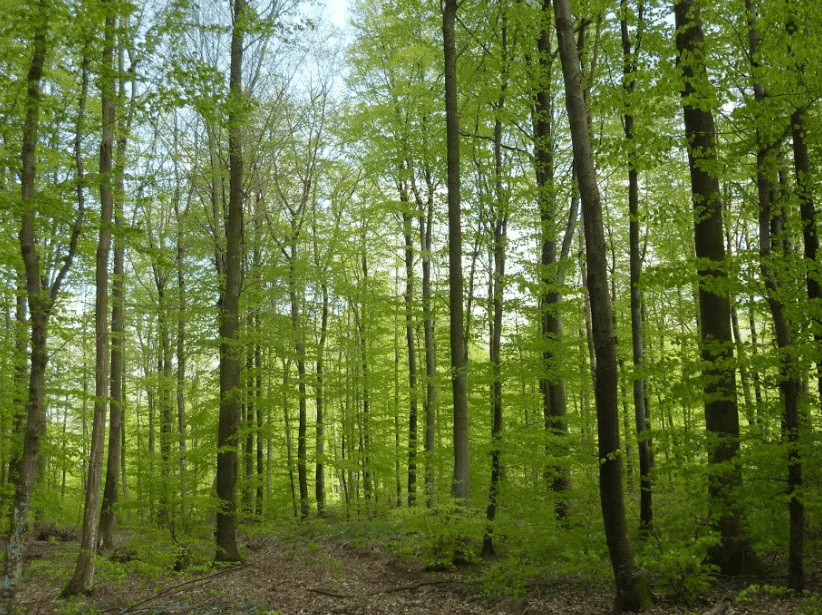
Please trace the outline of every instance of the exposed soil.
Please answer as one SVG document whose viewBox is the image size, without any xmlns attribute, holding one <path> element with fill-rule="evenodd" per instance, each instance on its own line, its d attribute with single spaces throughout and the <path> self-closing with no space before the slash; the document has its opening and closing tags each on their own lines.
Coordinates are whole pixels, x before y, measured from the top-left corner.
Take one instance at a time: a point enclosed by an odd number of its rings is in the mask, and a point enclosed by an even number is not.
<svg viewBox="0 0 822 615">
<path fill-rule="evenodd" d="M 249 559 L 245 565 L 228 566 L 199 573 L 177 574 L 156 581 L 136 572 L 116 581 L 99 573 L 93 594 L 68 605 L 57 598 L 77 555 L 77 542 L 32 541 L 26 555 L 26 576 L 16 599 L 25 614 L 50 615 L 79 612 L 143 615 L 196 615 L 241 614 L 258 615 L 280 612 L 284 615 L 364 614 L 373 615 L 441 615 L 476 614 L 511 615 L 605 615 L 611 612 L 613 592 L 609 583 L 576 579 L 548 579 L 532 584 L 524 598 L 482 596 L 475 580 L 482 571 L 481 565 L 450 572 L 427 572 L 421 564 L 372 548 L 356 547 L 345 542 L 319 538 L 304 542 L 272 536 L 258 536 L 245 540 Z M 803 612 L 803 598 L 789 596 L 758 595 L 753 603 L 732 603 L 740 590 L 755 581 L 721 581 L 705 598 L 688 606 L 659 600 L 651 615 L 697 614 L 774 615 Z"/>
</svg>

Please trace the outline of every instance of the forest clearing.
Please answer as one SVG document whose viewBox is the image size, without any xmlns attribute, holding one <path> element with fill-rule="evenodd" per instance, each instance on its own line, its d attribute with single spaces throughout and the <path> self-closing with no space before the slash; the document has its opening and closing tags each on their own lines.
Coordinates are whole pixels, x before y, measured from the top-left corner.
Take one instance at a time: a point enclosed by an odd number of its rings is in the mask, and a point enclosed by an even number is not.
<svg viewBox="0 0 822 615">
<path fill-rule="evenodd" d="M 822 194 L 822 3 L 790 0 L 348 0 L 123 0 L 0 0 L 0 409 L 0 536 L 4 536 L 0 615 L 127 613 L 604 613 L 822 613 L 822 254 L 819 240 Z M 331 22 L 325 9 L 347 10 L 347 23 Z"/>
</svg>

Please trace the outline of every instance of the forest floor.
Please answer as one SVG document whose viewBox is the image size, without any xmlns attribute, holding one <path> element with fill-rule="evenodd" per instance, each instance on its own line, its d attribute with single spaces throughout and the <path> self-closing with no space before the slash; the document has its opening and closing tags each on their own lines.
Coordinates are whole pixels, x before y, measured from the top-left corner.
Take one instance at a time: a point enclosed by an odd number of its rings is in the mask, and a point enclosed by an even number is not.
<svg viewBox="0 0 822 615">
<path fill-rule="evenodd" d="M 113 614 L 118 615 L 320 615 L 341 614 L 374 615 L 459 615 L 472 614 L 511 615 L 605 615 L 611 612 L 613 588 L 603 575 L 596 579 L 546 577 L 529 584 L 524 597 L 490 597 L 482 593 L 479 579 L 483 571 L 483 563 L 442 573 L 429 571 L 418 561 L 376 546 L 362 546 L 337 537 L 315 536 L 301 541 L 292 536 L 259 535 L 243 539 L 248 558 L 245 564 L 213 569 L 190 569 L 183 573 L 159 574 L 133 560 L 126 566 L 109 562 L 98 564 L 94 593 L 68 602 L 56 598 L 73 569 L 77 554 L 78 542 L 38 541 L 33 537 L 27 550 L 25 578 L 16 598 L 22 613 L 37 615 Z M 734 602 L 744 588 L 763 580 L 718 581 L 705 596 L 688 605 L 658 599 L 651 615 L 709 614 L 714 615 L 781 615 L 791 613 L 820 614 L 820 602 L 775 591 L 749 593 L 752 601 Z"/>
</svg>

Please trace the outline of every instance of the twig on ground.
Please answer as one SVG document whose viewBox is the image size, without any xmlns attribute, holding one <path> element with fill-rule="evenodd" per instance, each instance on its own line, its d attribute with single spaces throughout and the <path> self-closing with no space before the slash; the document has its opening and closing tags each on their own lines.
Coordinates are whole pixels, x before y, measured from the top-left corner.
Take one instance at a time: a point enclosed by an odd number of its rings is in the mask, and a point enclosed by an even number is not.
<svg viewBox="0 0 822 615">
<path fill-rule="evenodd" d="M 212 574 L 194 579 L 166 588 L 139 602 L 121 611 L 119 615 L 124 615 L 127 613 L 134 612 L 139 606 L 151 601 L 163 595 L 174 591 L 189 585 L 206 581 L 225 574 L 253 566 L 255 562 L 251 562 L 244 564 L 231 566 Z"/>
<path fill-rule="evenodd" d="M 403 591 L 417 589 L 424 586 L 438 585 L 442 585 L 459 582 L 456 580 L 453 579 L 449 580 L 425 581 L 411 585 L 398 587 L 367 594 L 369 596 L 374 596 L 384 594 L 396 593 Z"/>
</svg>

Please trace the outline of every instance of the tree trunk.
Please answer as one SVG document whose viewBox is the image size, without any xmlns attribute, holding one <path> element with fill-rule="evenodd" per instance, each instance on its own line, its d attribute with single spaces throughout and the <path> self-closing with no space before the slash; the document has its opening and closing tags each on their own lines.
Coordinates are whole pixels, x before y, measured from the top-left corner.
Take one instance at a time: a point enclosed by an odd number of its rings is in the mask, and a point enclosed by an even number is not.
<svg viewBox="0 0 822 615">
<path fill-rule="evenodd" d="M 111 549 L 115 546 L 113 532 L 115 519 L 114 508 L 118 500 L 118 481 L 122 439 L 124 410 L 123 405 L 123 352 L 125 325 L 124 308 L 125 289 L 124 272 L 125 242 L 124 233 L 125 223 L 123 214 L 125 158 L 127 141 L 125 126 L 121 124 L 118 142 L 115 173 L 116 183 L 113 206 L 115 222 L 113 279 L 112 286 L 110 382 L 109 431 L 106 473 L 100 522 L 100 532 L 103 549 Z M 122 47 L 119 52 L 118 70 L 123 71 L 123 52 Z M 124 85 L 121 80 L 120 95 L 122 101 Z"/>
<path fill-rule="evenodd" d="M 231 108 L 228 115 L 229 161 L 229 192 L 228 211 L 225 223 L 225 281 L 221 293 L 219 309 L 220 363 L 220 406 L 217 443 L 218 447 L 216 485 L 219 504 L 216 516 L 215 540 L 216 544 L 215 562 L 236 562 L 242 559 L 236 543 L 237 515 L 238 432 L 241 398 L 239 331 L 239 301 L 241 290 L 243 255 L 243 161 L 242 157 L 243 119 L 242 108 L 245 104 L 242 88 L 242 68 L 246 4 L 245 0 L 233 0 L 234 18 L 231 38 L 230 85 Z"/>
<path fill-rule="evenodd" d="M 706 428 L 712 437 L 709 446 L 709 463 L 716 468 L 709 481 L 709 498 L 718 511 L 717 528 L 721 535 L 721 544 L 709 554 L 712 561 L 719 566 L 722 574 L 735 575 L 749 572 L 755 564 L 755 557 L 743 532 L 743 520 L 732 492 L 742 483 L 741 468 L 732 464 L 739 451 L 739 423 L 733 355 L 733 346 L 725 258 L 721 197 L 716 171 L 715 130 L 712 112 L 696 99 L 697 92 L 709 92 L 710 88 L 703 58 L 703 35 L 699 14 L 699 5 L 687 0 L 677 0 L 674 5 L 677 32 L 676 44 L 684 85 L 681 94 L 693 194 L 696 256 L 699 261 L 698 271 L 699 285 L 698 291 L 704 382 Z"/>
<path fill-rule="evenodd" d="M 112 181 L 115 117 L 115 95 L 114 50 L 116 17 L 113 5 L 106 0 L 105 5 L 104 47 L 101 75 L 101 90 L 102 133 L 99 162 L 101 221 L 96 255 L 95 278 L 96 293 L 95 310 L 95 396 L 91 446 L 80 550 L 73 577 L 59 595 L 64 598 L 90 592 L 94 584 L 96 551 L 98 547 L 98 539 L 101 478 L 105 442 L 106 414 L 108 403 L 110 364 L 108 318 L 108 266 L 112 233 L 111 228 L 114 195 Z"/>
<path fill-rule="evenodd" d="M 635 425 L 638 443 L 640 478 L 640 537 L 645 538 L 650 534 L 653 525 L 652 484 L 653 459 L 649 432 L 649 412 L 644 373 L 645 364 L 643 338 L 643 327 L 642 294 L 639 286 L 642 270 L 642 257 L 639 238 L 639 191 L 633 128 L 635 119 L 629 108 L 623 116 L 624 133 L 629 145 L 628 173 L 629 185 L 628 195 L 629 209 L 630 312 L 631 318 L 632 358 L 636 374 L 633 379 L 633 394 Z M 635 87 L 636 56 L 641 42 L 640 35 L 636 35 L 635 46 L 632 50 L 626 14 L 627 10 L 626 0 L 622 0 L 621 38 L 624 64 L 623 72 L 626 79 L 624 87 L 628 96 L 633 95 Z M 640 29 L 643 17 L 640 9 L 638 25 Z"/>
<path fill-rule="evenodd" d="M 431 240 L 433 220 L 433 190 L 429 190 L 429 197 L 424 215 L 420 219 L 420 236 L 422 267 L 422 298 L 425 353 L 426 387 L 425 410 L 425 443 L 424 447 L 426 462 L 425 476 L 426 486 L 426 505 L 432 507 L 436 490 L 434 464 L 433 458 L 436 446 L 437 391 L 436 382 L 436 361 L 434 335 L 434 322 L 432 306 L 431 267 Z"/>
<path fill-rule="evenodd" d="M 457 0 L 445 0 L 443 14 L 443 38 L 446 127 L 448 226 L 449 282 L 449 311 L 451 368 L 452 374 L 454 471 L 452 485 L 452 496 L 462 505 L 469 506 L 470 490 L 468 423 L 467 357 L 465 346 L 463 292 L 460 169 L 459 120 L 457 102 L 457 58 L 455 32 Z"/>
<path fill-rule="evenodd" d="M 653 603 L 647 580 L 636 568 L 626 522 L 622 478 L 622 457 L 620 446 L 616 348 L 613 326 L 613 315 L 609 293 L 606 251 L 601 205 L 587 120 L 588 115 L 584 98 L 579 58 L 574 38 L 569 0 L 554 0 L 555 21 L 565 86 L 566 100 L 574 154 L 574 165 L 582 205 L 586 247 L 587 274 L 596 358 L 595 394 L 597 414 L 600 498 L 607 541 L 616 583 L 615 613 L 647 610 Z"/>
<path fill-rule="evenodd" d="M 306 379 L 306 351 L 300 306 L 299 302 L 300 298 L 297 287 L 298 283 L 296 268 L 296 262 L 298 255 L 297 240 L 298 230 L 293 227 L 291 250 L 289 261 L 289 294 L 290 298 L 292 327 L 295 337 L 295 344 L 298 378 L 298 409 L 297 474 L 300 498 L 300 519 L 308 518 L 310 511 L 310 507 L 307 477 L 307 446 L 306 442 L 307 432 L 307 402 Z"/>
<path fill-rule="evenodd" d="M 408 210 L 402 212 L 406 282 L 405 297 L 405 322 L 409 377 L 409 417 L 408 440 L 408 472 L 407 487 L 408 507 L 416 504 L 418 428 L 417 356 L 415 347 L 416 331 L 413 313 L 414 289 L 414 259 L 412 237 L 412 219 Z M 402 199 L 403 207 L 411 206 L 407 195 Z"/>
<path fill-rule="evenodd" d="M 502 114 L 505 108 L 508 82 L 508 45 L 506 8 L 502 6 L 503 13 L 500 38 L 502 62 L 500 94 L 495 104 L 495 114 L 493 151 L 494 155 L 494 192 L 491 218 L 492 234 L 491 259 L 494 263 L 489 286 L 491 313 L 489 333 L 489 358 L 492 368 L 493 378 L 490 389 L 492 425 L 491 434 L 491 470 L 488 503 L 486 509 L 486 519 L 487 523 L 482 546 L 482 554 L 489 557 L 495 553 L 493 542 L 493 523 L 496 517 L 502 472 L 503 390 L 501 343 L 502 339 L 503 309 L 508 222 L 510 203 L 508 191 L 503 187 L 503 135 Z"/>
<path fill-rule="evenodd" d="M 368 352 L 367 326 L 365 321 L 366 301 L 366 296 L 369 291 L 368 277 L 369 279 L 368 261 L 365 243 L 365 226 L 362 228 L 362 247 L 361 264 L 363 276 L 360 303 L 355 315 L 360 354 L 360 371 L 362 398 L 362 412 L 360 424 L 360 450 L 362 457 L 363 490 L 367 513 L 370 515 L 373 511 L 375 492 L 373 488 L 373 473 L 371 465 L 371 411 L 370 366 Z"/>
<path fill-rule="evenodd" d="M 563 281 L 562 260 L 567 256 L 570 239 L 575 229 L 576 211 L 572 208 L 569 225 L 564 238 L 560 255 L 557 250 L 557 201 L 554 180 L 553 94 L 551 86 L 553 55 L 551 47 L 551 33 L 552 9 L 550 0 L 543 0 L 541 11 L 542 24 L 537 42 L 539 86 L 534 93 L 533 121 L 534 139 L 534 165 L 541 230 L 540 279 L 543 288 L 540 300 L 540 334 L 543 346 L 542 361 L 545 374 L 540 380 L 545 431 L 553 437 L 563 437 L 568 434 L 567 417 L 567 401 L 564 378 L 558 373 L 561 363 L 560 350 L 562 346 L 562 320 L 560 312 L 562 295 L 559 289 Z M 566 493 L 571 487 L 570 469 L 554 464 L 546 464 L 545 478 L 558 499 L 554 508 L 559 519 L 567 515 Z M 555 456 L 555 448 L 548 446 L 545 453 L 548 458 Z"/>
<path fill-rule="evenodd" d="M 0 582 L 0 615 L 11 615 L 15 593 L 22 577 L 23 557 L 29 520 L 29 509 L 35 480 L 40 441 L 45 432 L 46 423 L 44 399 L 45 371 L 48 358 L 47 343 L 47 324 L 51 302 L 41 286 L 40 260 L 36 245 L 34 223 L 35 207 L 36 147 L 39 127 L 40 83 L 47 50 L 48 20 L 49 8 L 45 0 L 40 0 L 34 18 L 33 52 L 27 79 L 26 113 L 21 158 L 21 196 L 23 211 L 19 240 L 26 273 L 26 287 L 31 323 L 31 364 L 23 446 L 18 471 L 4 561 L 3 576 Z"/>
<path fill-rule="evenodd" d="M 757 122 L 756 137 L 757 153 L 756 180 L 759 209 L 759 237 L 760 271 L 765 284 L 767 300 L 772 316 L 779 360 L 779 385 L 784 406 L 783 430 L 787 445 L 789 514 L 788 587 L 799 593 L 804 590 L 805 580 L 803 556 L 805 515 L 804 503 L 800 497 L 802 489 L 802 461 L 799 448 L 800 413 L 799 398 L 803 385 L 792 350 L 793 342 L 792 326 L 788 319 L 782 298 L 785 294 L 781 289 L 782 284 L 774 269 L 774 262 L 785 258 L 786 253 L 773 255 L 773 244 L 784 246 L 784 226 L 786 213 L 780 204 L 778 211 L 774 211 L 776 190 L 768 169 L 775 168 L 773 149 L 762 134 L 759 123 L 768 119 L 763 110 L 766 94 L 762 83 L 758 80 L 754 84 L 754 102 Z M 749 51 L 753 69 L 759 60 L 760 44 L 756 10 L 751 0 L 746 0 L 749 30 Z M 804 215 L 803 209 L 806 205 L 800 195 L 800 213 Z M 801 129 L 794 124 L 794 131 Z M 789 245 L 785 252 L 791 251 Z"/>
<path fill-rule="evenodd" d="M 324 517 L 326 504 L 324 451 L 325 437 L 324 431 L 325 425 L 324 409 L 325 403 L 324 374 L 324 357 L 327 334 L 329 309 L 329 297 L 327 284 L 321 283 L 322 297 L 320 338 L 317 351 L 316 370 L 316 445 L 315 494 L 317 505 L 318 517 Z"/>
<path fill-rule="evenodd" d="M 176 374 L 176 403 L 178 430 L 179 464 L 180 472 L 180 494 L 182 519 L 186 519 L 187 475 L 187 419 L 185 399 L 186 369 L 186 337 L 187 301 L 185 267 L 185 254 L 184 217 L 188 210 L 188 201 L 184 211 L 180 210 L 180 194 L 174 200 L 174 211 L 177 228 L 176 239 L 176 258 L 178 309 L 175 347 L 177 367 Z M 180 185 L 182 178 L 178 177 L 176 184 Z M 177 137 L 177 128 L 175 123 L 175 141 Z M 178 173 L 178 168 L 175 164 L 175 173 Z"/>
</svg>

